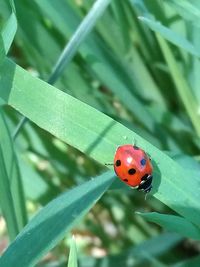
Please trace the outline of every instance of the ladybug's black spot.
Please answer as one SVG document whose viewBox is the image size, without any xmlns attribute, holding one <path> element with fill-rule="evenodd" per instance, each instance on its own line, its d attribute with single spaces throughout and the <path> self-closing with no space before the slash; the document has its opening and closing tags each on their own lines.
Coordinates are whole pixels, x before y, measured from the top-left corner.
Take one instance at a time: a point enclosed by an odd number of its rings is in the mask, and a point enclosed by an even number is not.
<svg viewBox="0 0 200 267">
<path fill-rule="evenodd" d="M 124 182 L 128 182 L 128 179 L 123 179 Z"/>
<path fill-rule="evenodd" d="M 139 150 L 139 146 L 138 148 L 135 144 L 133 147 L 135 150 Z"/>
<path fill-rule="evenodd" d="M 133 168 L 132 168 L 128 170 L 128 172 L 130 175 L 134 175 L 136 172 L 137 171 Z"/>
<path fill-rule="evenodd" d="M 121 166 L 121 162 L 122 161 L 118 160 L 115 162 L 115 165 L 118 166 L 116 167 Z"/>
<path fill-rule="evenodd" d="M 147 174 L 146 174 L 140 179 L 143 181 L 147 180 L 147 179 L 149 175 Z"/>
<path fill-rule="evenodd" d="M 144 157 L 140 162 L 142 166 L 145 166 L 146 162 L 146 159 Z"/>
</svg>

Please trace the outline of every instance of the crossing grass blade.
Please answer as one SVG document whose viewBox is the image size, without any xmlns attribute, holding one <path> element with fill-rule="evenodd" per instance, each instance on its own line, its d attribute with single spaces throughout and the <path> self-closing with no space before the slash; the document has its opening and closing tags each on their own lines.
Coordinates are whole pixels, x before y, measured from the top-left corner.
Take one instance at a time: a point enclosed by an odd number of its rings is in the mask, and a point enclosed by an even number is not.
<svg viewBox="0 0 200 267">
<path fill-rule="evenodd" d="M 135 264 L 163 266 L 160 261 L 173 263 L 180 252 L 176 245 L 183 237 L 168 233 L 162 238 L 156 238 L 147 244 L 145 240 L 160 234 L 160 228 L 149 225 L 142 216 L 134 215 L 134 210 L 149 209 L 165 213 L 167 205 L 183 216 L 168 217 L 161 214 L 148 214 L 144 215 L 170 230 L 178 232 L 182 235 L 186 232 L 189 237 L 199 239 L 200 208 L 198 191 L 199 181 L 199 150 L 198 105 L 196 99 L 199 95 L 198 84 L 199 31 L 198 26 L 199 9 L 197 1 L 187 5 L 187 1 L 141 1 L 135 0 L 121 1 L 98 0 L 94 3 L 106 4 L 111 3 L 93 30 L 91 30 L 99 16 L 106 6 L 100 5 L 87 22 L 94 1 L 55 0 L 15 1 L 16 12 L 13 1 L 2 0 L 0 4 L 0 26 L 5 25 L 0 53 L 0 94 L 1 104 L 5 104 L 6 123 L 13 132 L 20 115 L 28 117 L 30 121 L 21 131 L 14 145 L 19 157 L 23 156 L 24 162 L 18 157 L 16 165 L 20 164 L 27 200 L 28 210 L 32 218 L 32 212 L 50 202 L 41 212 L 34 217 L 7 250 L 0 260 L 0 266 L 33 266 L 44 255 L 59 242 L 58 249 L 49 252 L 47 262 L 42 260 L 38 266 L 61 265 L 67 267 L 66 254 L 60 258 L 60 250 L 67 244 L 60 241 L 75 224 L 73 231 L 84 240 L 88 240 L 87 235 L 94 241 L 92 248 L 96 243 L 96 235 L 100 238 L 102 247 L 107 254 L 105 258 L 97 260 L 91 257 L 81 260 L 80 266 L 131 266 Z M 153 167 L 153 189 L 144 202 L 144 194 L 134 191 L 117 178 L 110 188 L 114 175 L 113 171 L 106 173 L 83 185 L 77 187 L 89 177 L 105 168 L 104 163 L 113 163 L 113 156 L 118 145 L 133 142 L 145 149 L 152 159 Z M 1 179 L 0 191 L 1 209 L 6 215 L 9 234 L 13 240 L 20 228 L 18 224 L 19 214 L 17 207 L 20 203 L 16 194 L 12 200 L 13 189 L 10 185 L 7 165 L 10 161 L 7 146 L 3 140 L 0 149 Z M 64 46 L 68 41 L 68 51 L 60 59 L 61 67 L 52 79 L 58 78 L 56 85 L 61 91 L 34 77 L 5 57 L 16 31 L 15 12 L 18 19 L 18 31 L 9 55 L 21 65 L 44 80 L 48 80 L 49 74 Z M 139 13 L 154 23 L 154 32 L 137 18 Z M 77 265 L 77 255 L 74 256 L 75 248 L 72 243 L 69 265 Z M 176 47 L 166 44 L 169 49 L 159 41 L 159 34 L 172 42 Z M 76 185 L 76 189 L 71 190 L 51 202 L 63 189 Z M 94 207 L 98 198 L 108 187 L 112 190 Z M 93 206 L 92 211 L 85 220 L 81 221 L 82 217 Z M 182 33 L 178 36 L 174 31 L 176 29 Z M 10 17 L 10 5 L 14 11 Z M 129 248 L 123 252 L 119 253 L 122 248 Z M 1 127 L 0 136 L 5 128 Z M 107 229 L 116 230 L 108 233 Z M 63 66 L 68 67 L 64 73 Z M 169 150 L 164 154 L 161 150 Z M 157 21 L 150 20 L 153 16 Z M 155 145 L 148 143 L 145 138 Z M 99 209 L 97 216 L 93 217 Z M 16 178 L 18 171 L 16 166 Z"/>
<path fill-rule="evenodd" d="M 170 29 L 162 25 L 161 23 L 145 17 L 143 17 L 142 16 L 138 18 L 152 30 L 158 33 L 167 40 L 171 42 L 181 48 L 185 50 L 191 54 L 195 56 L 200 57 L 200 53 L 193 44 L 179 34 L 174 32 Z"/>
<path fill-rule="evenodd" d="M 4 217 L 7 224 L 8 232 L 10 239 L 13 240 L 19 232 L 19 231 L 16 214 L 14 206 L 14 202 L 11 191 L 9 179 L 6 170 L 5 163 L 1 146 L 0 147 L 0 178 L 1 176 L 0 182 L 0 186 L 1 190 L 0 195 L 0 204 L 3 214 Z"/>
<path fill-rule="evenodd" d="M 4 23 L 3 28 L 1 32 L 1 36 L 2 40 L 0 44 L 0 52 L 2 48 L 1 48 L 2 46 L 5 53 L 6 55 L 12 43 L 17 30 L 17 21 L 15 13 L 15 6 L 13 0 L 9 0 L 8 2 L 9 2 L 11 9 L 12 10 L 10 15 L 6 22 Z M 1 57 L 1 51 L 0 53 L 0 59 Z M 3 43 L 3 47 L 2 45 Z"/>
<path fill-rule="evenodd" d="M 155 213 L 157 212 L 148 213 L 144 213 L 136 212 L 148 221 L 156 223 L 167 230 L 173 232 L 175 232 L 185 237 L 187 237 L 198 240 L 200 239 L 200 228 L 194 225 L 185 219 L 179 216 L 163 214 Z"/>
<path fill-rule="evenodd" d="M 172 7 L 176 9 L 176 10 L 184 19 L 189 21 L 193 23 L 199 27 L 199 18 L 200 14 L 199 5 L 198 7 L 199 3 L 194 1 L 192 2 L 194 3 L 184 0 L 177 1 L 173 0 L 168 0 L 170 1 L 166 1 L 167 4 L 172 6 Z"/>
<path fill-rule="evenodd" d="M 18 233 L 23 227 L 26 223 L 26 213 L 24 196 L 22 184 L 20 175 L 19 170 L 18 162 L 14 151 L 12 142 L 9 131 L 4 118 L 2 110 L 0 110 L 0 126 L 1 130 L 0 135 L 0 159 L 1 169 L 0 167 L 1 174 L 0 179 L 1 183 L 0 190 L 0 204 L 3 210 L 3 214 L 4 214 L 9 232 L 10 237 L 11 241 Z"/>
<path fill-rule="evenodd" d="M 137 119 L 149 129 L 153 131 L 154 127 L 154 119 L 150 112 L 144 109 L 143 105 L 138 99 L 135 95 L 136 87 L 135 81 L 132 77 L 132 72 L 128 71 L 127 62 L 123 58 L 119 58 L 114 54 L 109 52 L 109 47 L 106 47 L 103 42 L 101 42 L 98 35 L 94 32 L 92 32 L 85 41 L 80 47 L 79 52 L 85 63 L 90 73 L 93 74 L 94 79 L 99 80 L 102 84 L 110 89 L 115 95 L 119 97 L 120 101 L 132 112 Z M 71 31 L 76 29 L 77 26 L 80 22 L 80 18 L 74 11 L 67 2 L 58 4 L 53 1 L 43 0 L 45 1 L 36 1 L 44 16 L 51 20 L 52 22 L 57 28 L 62 35 L 66 38 L 71 36 Z M 66 10 L 64 9 L 68 10 L 68 13 L 62 11 Z M 68 23 L 64 23 L 67 19 Z M 76 90 L 78 91 L 81 89 L 77 88 Z M 134 112 L 137 110 L 139 112 Z"/>
<path fill-rule="evenodd" d="M 42 128 L 103 164 L 108 163 L 113 161 L 113 156 L 118 145 L 128 143 L 132 143 L 135 139 L 138 145 L 144 149 L 150 155 L 153 160 L 154 169 L 153 192 L 154 196 L 195 224 L 199 225 L 200 221 L 200 205 L 198 199 L 198 191 L 195 189 L 199 186 L 198 172 L 194 171 L 186 170 L 164 153 L 149 143 L 132 131 L 97 110 L 66 94 L 44 82 L 32 76 L 27 72 L 12 62 L 7 59 L 0 70 L 2 74 L 0 82 L 0 95 L 14 108 L 19 111 Z M 193 181 L 188 188 L 188 176 Z M 3 84 L 4 86 L 4 91 L 1 90 Z"/>
<path fill-rule="evenodd" d="M 60 76 L 66 66 L 71 60 L 77 51 L 78 48 L 92 29 L 96 23 L 98 19 L 102 14 L 111 1 L 112 0 L 97 0 L 83 21 L 75 32 L 70 41 L 65 48 L 59 58 L 56 64 L 48 81 L 52 85 Z"/>
<path fill-rule="evenodd" d="M 156 34 L 159 43 L 162 50 L 167 63 L 178 93 L 184 105 L 189 117 L 195 129 L 198 136 L 200 136 L 200 115 L 198 111 L 198 103 L 195 98 L 184 76 L 179 69 L 179 67 L 177 64 L 176 60 L 167 43 L 160 35 L 161 34 Z"/>
<path fill-rule="evenodd" d="M 68 260 L 68 264 L 67 267 L 76 267 L 78 266 L 77 261 L 77 252 L 75 239 L 74 235 L 71 240 L 70 251 Z"/>
<path fill-rule="evenodd" d="M 2 31 L 2 36 L 4 43 L 5 52 L 7 53 L 12 43 L 17 30 L 17 22 L 15 13 L 12 13 L 6 23 Z"/>
<path fill-rule="evenodd" d="M 1 64 L 2 63 L 4 59 L 6 54 L 5 51 L 3 39 L 1 34 L 0 37 L 0 66 Z M 0 102 L 1 104 L 1 100 Z"/>
<path fill-rule="evenodd" d="M 90 180 L 61 195 L 52 201 L 39 212 L 26 226 L 5 252 L 0 259 L 0 267 L 6 266 L 7 267 L 11 267 L 16 266 L 17 261 L 17 266 L 24 267 L 30 267 L 35 265 L 44 254 L 52 248 L 64 237 L 65 233 L 71 229 L 74 224 L 78 223 L 81 219 L 97 201 L 105 191 L 106 191 L 113 181 L 114 177 L 111 171 L 110 172 Z"/>
<path fill-rule="evenodd" d="M 14 0 L 9 0 L 9 3 L 11 7 L 13 12 L 16 13 L 15 5 Z"/>
<path fill-rule="evenodd" d="M 179 69 L 176 60 L 167 43 L 165 40 L 166 39 L 170 41 L 179 47 L 183 48 L 187 51 L 194 55 L 199 57 L 199 53 L 194 46 L 173 32 L 169 29 L 163 26 L 159 23 L 152 20 L 144 17 L 140 17 L 141 21 L 142 21 L 151 29 L 156 32 L 156 36 L 167 63 L 178 93 L 185 107 L 198 136 L 200 136 L 200 127 L 199 125 L 200 117 L 198 113 L 198 104 L 192 93 L 190 88 L 185 78 Z M 164 37 L 165 39 L 161 38 Z"/>
<path fill-rule="evenodd" d="M 45 193 L 48 191 L 48 185 L 36 171 L 35 173 L 35 170 L 23 159 L 19 156 L 18 158 L 20 171 L 21 171 L 23 185 L 26 198 L 30 200 L 36 201 L 46 194 Z"/>
</svg>

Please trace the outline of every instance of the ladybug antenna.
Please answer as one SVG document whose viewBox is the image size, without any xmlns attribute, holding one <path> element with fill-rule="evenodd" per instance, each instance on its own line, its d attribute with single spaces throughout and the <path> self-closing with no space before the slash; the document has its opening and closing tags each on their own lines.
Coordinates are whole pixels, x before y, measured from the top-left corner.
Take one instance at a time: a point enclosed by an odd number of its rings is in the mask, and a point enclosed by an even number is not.
<svg viewBox="0 0 200 267">
<path fill-rule="evenodd" d="M 106 166 L 113 166 L 115 164 L 111 163 L 105 163 Z"/>
<path fill-rule="evenodd" d="M 145 197 L 144 198 L 146 202 L 148 194 L 149 193 L 145 193 Z"/>
</svg>

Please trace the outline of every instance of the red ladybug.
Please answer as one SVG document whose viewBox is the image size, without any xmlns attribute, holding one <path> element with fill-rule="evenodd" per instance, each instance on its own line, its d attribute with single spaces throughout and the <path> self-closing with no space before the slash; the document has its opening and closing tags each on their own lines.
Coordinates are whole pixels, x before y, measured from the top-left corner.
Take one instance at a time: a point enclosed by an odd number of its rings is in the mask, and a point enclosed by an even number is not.
<svg viewBox="0 0 200 267">
<path fill-rule="evenodd" d="M 125 145 L 118 147 L 114 159 L 114 169 L 116 174 L 119 178 L 130 186 L 139 190 L 143 190 L 146 193 L 150 192 L 152 188 L 152 180 L 153 178 L 152 173 L 153 169 L 150 158 L 147 155 L 144 150 L 134 145 Z"/>
</svg>

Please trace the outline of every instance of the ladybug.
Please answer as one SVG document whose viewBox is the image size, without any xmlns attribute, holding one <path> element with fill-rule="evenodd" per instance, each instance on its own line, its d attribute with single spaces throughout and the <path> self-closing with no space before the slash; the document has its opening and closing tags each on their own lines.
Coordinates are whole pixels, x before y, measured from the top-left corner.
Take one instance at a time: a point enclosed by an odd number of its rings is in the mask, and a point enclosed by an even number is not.
<svg viewBox="0 0 200 267">
<path fill-rule="evenodd" d="M 152 181 L 153 177 L 152 174 L 153 168 L 151 162 L 151 160 L 147 155 L 144 150 L 134 145 L 132 145 L 126 144 L 128 145 L 119 146 L 117 150 L 116 151 L 114 159 L 114 169 L 117 176 L 125 183 L 133 188 L 144 191 L 146 193 L 150 192 L 152 188 Z"/>
</svg>

